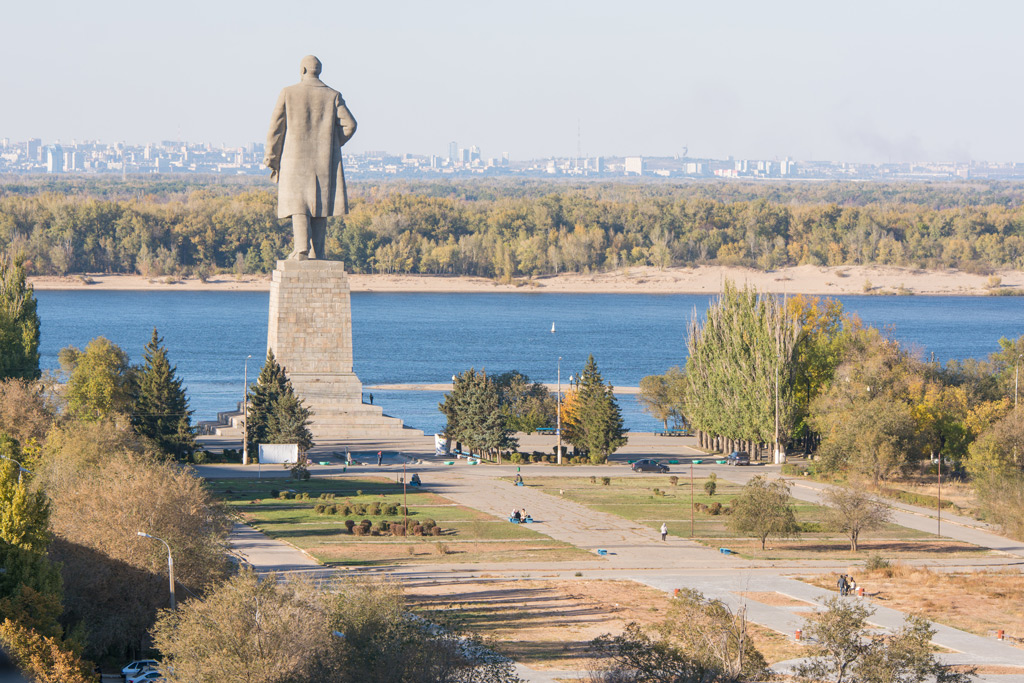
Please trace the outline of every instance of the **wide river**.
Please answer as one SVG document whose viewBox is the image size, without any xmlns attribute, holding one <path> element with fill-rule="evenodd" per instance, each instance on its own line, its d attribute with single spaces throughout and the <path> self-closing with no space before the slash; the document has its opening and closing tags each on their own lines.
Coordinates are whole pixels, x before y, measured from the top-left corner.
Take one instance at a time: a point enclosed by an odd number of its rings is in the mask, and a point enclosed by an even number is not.
<svg viewBox="0 0 1024 683">
<path fill-rule="evenodd" d="M 617 386 L 637 386 L 641 378 L 685 363 L 685 329 L 692 314 L 703 315 L 711 298 L 705 295 L 524 294 L 516 293 L 473 294 L 357 293 L 352 295 L 355 371 L 365 385 L 407 383 L 450 383 L 452 375 L 473 367 L 495 373 L 515 369 L 538 381 L 555 383 L 559 356 L 563 381 L 581 368 L 592 353 L 604 378 Z M 71 345 L 83 347 L 94 337 L 105 336 L 126 350 L 137 364 L 154 325 L 163 337 L 171 359 L 187 387 L 196 420 L 213 419 L 218 411 L 233 409 L 243 396 L 243 365 L 248 354 L 251 382 L 266 355 L 268 293 L 74 290 L 36 292 L 41 320 L 41 365 L 56 370 L 58 349 Z M 1014 297 L 925 297 L 839 296 L 847 311 L 856 313 L 867 324 L 885 329 L 903 343 L 936 360 L 983 358 L 998 348 L 998 338 L 1024 335 L 1024 300 Z M 436 407 L 443 393 L 427 391 L 374 391 L 375 402 L 405 423 L 429 433 L 439 430 L 445 421 Z M 635 431 L 655 430 L 660 426 L 640 409 L 633 396 L 619 396 L 627 427 Z"/>
</svg>

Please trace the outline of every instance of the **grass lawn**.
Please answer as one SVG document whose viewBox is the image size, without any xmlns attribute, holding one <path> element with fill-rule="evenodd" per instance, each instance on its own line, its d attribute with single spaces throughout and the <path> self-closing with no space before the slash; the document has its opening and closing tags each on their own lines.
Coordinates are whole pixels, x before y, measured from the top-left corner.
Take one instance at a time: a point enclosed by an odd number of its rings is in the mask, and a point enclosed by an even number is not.
<svg viewBox="0 0 1024 683">
<path fill-rule="evenodd" d="M 872 603 L 910 613 L 918 613 L 935 622 L 987 637 L 994 637 L 997 628 L 1005 631 L 1005 642 L 1024 648 L 1024 576 L 1018 571 L 983 571 L 964 573 L 946 573 L 898 564 L 870 572 L 852 570 L 854 577 Z M 834 590 L 838 576 L 834 573 L 797 578 L 817 586 Z"/>
<path fill-rule="evenodd" d="M 534 531 L 523 525 L 515 525 L 476 510 L 456 504 L 444 497 L 411 486 L 403 498 L 402 485 L 384 478 L 318 478 L 307 481 L 283 480 L 208 480 L 207 485 L 240 519 L 275 539 L 283 540 L 305 551 L 322 563 L 349 565 L 381 565 L 388 564 L 594 560 L 592 554 Z M 410 523 L 432 518 L 442 530 L 442 535 L 394 537 L 390 535 L 354 536 L 345 526 L 346 519 L 400 522 L 403 515 L 370 515 L 318 514 L 314 508 L 317 504 L 350 505 L 379 503 L 401 505 L 407 500 Z M 282 499 L 271 496 L 272 491 L 284 491 L 309 495 L 308 499 Z M 321 494 L 334 494 L 333 500 L 320 500 Z"/>
<path fill-rule="evenodd" d="M 727 547 L 750 559 L 805 559 L 841 557 L 853 560 L 862 559 L 872 552 L 880 552 L 892 557 L 913 558 L 979 556 L 989 553 L 987 549 L 938 537 L 932 534 L 890 524 L 879 530 L 861 535 L 860 552 L 851 553 L 847 537 L 826 531 L 821 522 L 824 510 L 822 506 L 791 498 L 797 520 L 803 528 L 799 538 L 786 540 L 770 538 L 762 551 L 760 541 L 738 536 L 728 528 L 728 515 L 693 510 L 693 538 L 710 547 Z M 665 521 L 672 536 L 691 538 L 691 495 L 689 478 L 681 476 L 674 487 L 667 475 L 648 476 L 627 474 L 612 477 L 609 485 L 603 485 L 601 477 L 596 477 L 594 484 L 586 477 L 552 477 L 532 476 L 526 479 L 526 485 L 554 495 L 569 499 L 592 509 L 617 515 L 657 530 Z M 695 478 L 692 502 L 709 506 L 719 502 L 724 508 L 741 490 L 743 486 L 717 479 L 715 496 L 708 496 L 703 487 L 708 478 Z M 663 495 L 655 494 L 657 488 Z"/>
<path fill-rule="evenodd" d="M 629 581 L 579 579 L 575 580 L 494 580 L 460 581 L 456 584 L 433 583 L 409 586 L 404 591 L 414 609 L 428 619 L 443 621 L 458 619 L 459 625 L 490 640 L 497 650 L 533 668 L 545 670 L 586 670 L 591 657 L 588 651 L 589 642 L 601 634 L 620 634 L 630 621 L 652 628 L 663 620 L 672 597 L 661 591 Z M 755 624 L 748 624 L 753 641 L 771 663 L 801 656 L 803 647 L 785 636 Z"/>
</svg>

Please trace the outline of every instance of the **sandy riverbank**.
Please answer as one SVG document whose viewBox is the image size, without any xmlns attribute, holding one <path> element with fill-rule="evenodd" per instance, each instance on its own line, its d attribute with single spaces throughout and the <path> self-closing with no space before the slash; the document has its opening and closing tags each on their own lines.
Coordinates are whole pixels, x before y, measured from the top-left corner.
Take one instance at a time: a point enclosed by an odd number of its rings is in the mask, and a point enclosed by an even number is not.
<svg viewBox="0 0 1024 683">
<path fill-rule="evenodd" d="M 605 273 L 587 274 L 572 273 L 502 284 L 486 278 L 407 275 L 350 274 L 350 285 L 353 292 L 426 292 L 449 293 L 510 292 L 560 293 L 705 294 L 718 292 L 725 278 L 741 285 L 748 284 L 766 292 L 823 295 L 856 294 L 989 295 L 990 277 L 952 270 L 921 271 L 908 268 L 855 266 L 831 267 L 801 266 L 766 272 L 736 267 L 702 266 L 691 268 L 659 269 L 652 267 L 622 269 Z M 65 277 L 43 276 L 29 278 L 34 287 L 40 290 L 93 289 L 106 290 L 269 291 L 270 277 L 217 275 L 204 282 L 194 279 L 171 281 L 167 278 L 151 278 L 134 275 L 90 275 Z M 1024 271 L 1001 271 L 995 275 L 1002 279 L 999 289 L 1024 291 Z"/>
</svg>

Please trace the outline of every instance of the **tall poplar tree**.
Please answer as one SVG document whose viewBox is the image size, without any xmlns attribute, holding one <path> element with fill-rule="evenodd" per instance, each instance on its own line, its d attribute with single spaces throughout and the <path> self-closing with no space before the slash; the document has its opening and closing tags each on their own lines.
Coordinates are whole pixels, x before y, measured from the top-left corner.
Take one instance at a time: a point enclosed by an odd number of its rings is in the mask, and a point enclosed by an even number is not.
<svg viewBox="0 0 1024 683">
<path fill-rule="evenodd" d="M 180 378 L 176 374 L 176 367 L 170 365 L 162 340 L 154 327 L 151 340 L 145 348 L 143 366 L 139 369 L 137 393 L 131 421 L 137 433 L 153 440 L 162 451 L 178 459 L 185 459 L 196 449 L 188 400 Z"/>
<path fill-rule="evenodd" d="M 249 386 L 247 429 L 248 451 L 256 454 L 259 444 L 283 444 L 296 443 L 303 454 L 313 447 L 313 441 L 309 425 L 312 412 L 295 393 L 284 367 L 278 363 L 272 351 L 268 351 L 267 359 L 255 383 Z"/>
<path fill-rule="evenodd" d="M 15 378 L 34 380 L 40 378 L 39 358 L 40 324 L 32 287 L 27 284 L 25 272 L 21 262 L 8 256 L 1 256 L 0 261 L 0 379 Z"/>
</svg>

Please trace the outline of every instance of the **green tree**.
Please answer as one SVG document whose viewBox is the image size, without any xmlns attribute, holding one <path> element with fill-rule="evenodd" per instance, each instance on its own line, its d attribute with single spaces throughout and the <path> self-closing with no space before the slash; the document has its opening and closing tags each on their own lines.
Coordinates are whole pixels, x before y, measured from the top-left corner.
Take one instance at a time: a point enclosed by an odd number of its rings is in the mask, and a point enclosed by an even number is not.
<svg viewBox="0 0 1024 683">
<path fill-rule="evenodd" d="M 27 284 L 25 271 L 20 260 L 16 260 L 4 254 L 0 259 L 0 379 L 15 378 L 34 380 L 40 378 L 39 359 L 40 323 L 36 308 L 36 302 L 32 287 Z"/>
<path fill-rule="evenodd" d="M 810 641 L 808 660 L 794 667 L 797 680 L 803 683 L 918 683 L 933 680 L 939 683 L 970 683 L 975 671 L 959 672 L 939 663 L 931 643 L 935 631 L 927 620 L 911 615 L 897 632 L 889 635 L 881 634 L 869 627 L 868 620 L 875 610 L 860 602 L 832 597 L 824 603 L 824 608 L 806 621 L 804 630 Z"/>
<path fill-rule="evenodd" d="M 457 376 L 452 389 L 439 405 L 439 409 L 447 418 L 445 433 L 449 438 L 464 443 L 474 452 L 500 457 L 500 450 L 514 447 L 517 443 L 507 425 L 507 418 L 500 408 L 500 396 L 498 388 L 488 377 L 485 371 L 478 372 L 471 368 Z"/>
<path fill-rule="evenodd" d="M 663 375 L 654 375 L 643 377 L 640 382 L 638 399 L 645 411 L 657 420 L 663 423 L 665 429 L 669 428 L 670 421 L 677 426 L 686 426 L 685 407 L 685 384 L 684 371 L 678 367 L 672 367 Z"/>
<path fill-rule="evenodd" d="M 566 440 L 589 457 L 592 463 L 599 464 L 605 462 L 613 452 L 628 442 L 620 410 L 610 384 L 605 384 L 592 355 L 590 354 L 573 391 L 574 395 L 570 403 L 573 409 L 564 415 L 563 428 Z"/>
<path fill-rule="evenodd" d="M 300 451 L 304 453 L 313 447 L 312 433 L 309 429 L 311 412 L 296 395 L 284 368 L 277 361 L 272 351 L 268 351 L 267 359 L 256 381 L 249 387 L 247 429 L 249 453 L 257 454 L 259 443 L 297 443 Z"/>
<path fill-rule="evenodd" d="M 790 490 L 788 485 L 783 479 L 769 480 L 766 476 L 758 475 L 751 479 L 732 503 L 732 513 L 727 524 L 732 531 L 760 539 L 762 551 L 769 536 L 791 538 L 799 535 L 800 527 L 796 520 L 794 510 L 790 502 Z"/>
<path fill-rule="evenodd" d="M 49 504 L 43 491 L 32 491 L 29 486 L 30 475 L 26 474 L 14 460 L 21 461 L 21 451 L 16 441 L 4 433 L 0 433 L 0 540 L 17 547 L 36 552 L 44 552 L 50 540 L 50 534 L 48 526 L 49 514 Z"/>
<path fill-rule="evenodd" d="M 60 351 L 59 358 L 63 370 L 70 375 L 66 386 L 65 395 L 68 416 L 80 420 L 97 420 L 115 413 L 129 414 L 133 402 L 134 382 L 127 354 L 105 337 L 96 337 L 86 347 L 84 352 L 74 347 L 66 347 Z"/>
<path fill-rule="evenodd" d="M 196 449 L 188 400 L 180 378 L 176 374 L 176 368 L 170 365 L 162 340 L 154 327 L 150 343 L 145 347 L 144 362 L 138 373 L 137 394 L 131 420 L 135 430 L 141 435 L 153 440 L 161 450 L 178 459 L 184 459 Z"/>
<path fill-rule="evenodd" d="M 554 426 L 556 413 L 556 401 L 546 387 L 538 382 L 531 382 L 527 376 L 515 370 L 492 376 L 491 380 L 498 389 L 500 408 L 506 418 L 506 427 L 513 432 L 531 433 L 539 427 Z"/>
</svg>

